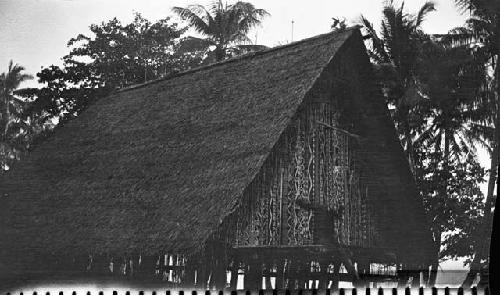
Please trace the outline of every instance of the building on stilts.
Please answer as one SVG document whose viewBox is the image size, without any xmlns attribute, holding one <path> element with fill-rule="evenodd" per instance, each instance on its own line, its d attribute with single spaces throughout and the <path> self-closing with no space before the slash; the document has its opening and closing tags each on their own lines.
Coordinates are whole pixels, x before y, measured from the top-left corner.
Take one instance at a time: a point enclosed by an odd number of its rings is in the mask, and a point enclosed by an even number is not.
<svg viewBox="0 0 500 295">
<path fill-rule="evenodd" d="M 0 269 L 2 276 L 34 276 L 41 273 L 48 276 L 72 272 L 93 273 L 97 277 L 111 274 L 134 280 L 155 280 L 177 287 L 259 289 L 337 288 L 343 281 L 358 286 L 379 286 L 390 283 L 402 286 L 426 284 L 433 255 L 431 233 L 406 159 L 358 29 L 353 28 L 340 32 L 330 33 L 238 57 L 118 91 L 95 102 L 76 118 L 57 128 L 52 136 L 39 145 L 0 179 L 0 254 L 4 262 Z"/>
</svg>

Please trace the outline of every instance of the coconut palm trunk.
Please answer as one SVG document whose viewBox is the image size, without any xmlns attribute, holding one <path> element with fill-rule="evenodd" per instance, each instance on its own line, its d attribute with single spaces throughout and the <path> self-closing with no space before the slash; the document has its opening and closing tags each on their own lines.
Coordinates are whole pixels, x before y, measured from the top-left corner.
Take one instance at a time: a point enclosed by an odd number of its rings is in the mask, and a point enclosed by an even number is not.
<svg viewBox="0 0 500 295">
<path fill-rule="evenodd" d="M 7 94 L 5 95 L 4 96 L 5 114 L 5 124 L 3 132 L 3 140 L 5 140 L 7 136 L 8 131 L 11 118 L 10 111 L 10 106 L 9 95 Z"/>
<path fill-rule="evenodd" d="M 413 144 L 410 125 L 408 121 L 408 118 L 411 112 L 407 109 L 405 109 L 405 117 L 404 121 L 403 132 L 406 142 L 405 151 L 407 154 L 407 156 L 412 175 L 414 179 L 416 178 L 415 163 L 415 150 Z"/>
<path fill-rule="evenodd" d="M 224 60 L 226 56 L 226 50 L 222 47 L 224 46 L 217 45 L 214 51 L 215 57 L 215 61 L 218 62 Z"/>
<path fill-rule="evenodd" d="M 498 146 L 496 142 L 491 155 L 491 167 L 489 175 L 487 197 L 485 203 L 485 210 L 482 224 L 478 232 L 478 236 L 476 240 L 478 244 L 478 249 L 470 265 L 470 269 L 462 285 L 463 288 L 470 288 L 478 273 L 480 273 L 482 265 L 482 261 L 488 259 L 492 225 L 492 210 L 494 201 L 493 194 L 497 177 L 498 157 L 499 155 Z"/>
<path fill-rule="evenodd" d="M 497 63 L 495 70 L 495 82 L 494 89 L 495 89 L 493 105 L 491 106 L 495 109 L 494 118 L 494 134 L 491 140 L 490 171 L 488 181 L 487 195 L 486 197 L 483 221 L 479 230 L 476 240 L 478 244 L 478 249 L 470 265 L 470 269 L 461 287 L 467 288 L 471 286 L 478 273 L 480 273 L 483 260 L 488 260 L 489 250 L 492 231 L 492 224 L 493 218 L 492 209 L 495 208 L 494 204 L 495 200 L 494 195 L 494 191 L 498 176 L 500 133 L 500 68 Z"/>
<path fill-rule="evenodd" d="M 481 273 L 482 265 L 482 261 L 489 261 L 489 252 L 492 230 L 493 213 L 492 210 L 494 207 L 494 188 L 498 177 L 499 153 L 499 144 L 500 132 L 498 127 L 500 126 L 500 72 L 498 64 L 498 54 L 496 59 L 494 56 L 492 59 L 494 70 L 493 99 L 489 106 L 494 109 L 493 116 L 493 136 L 489 139 L 490 143 L 490 169 L 488 183 L 487 195 L 485 201 L 484 215 L 478 229 L 475 239 L 476 252 L 472 261 L 470 264 L 470 268 L 468 273 L 461 286 L 468 289 L 472 284 L 478 273 Z"/>
<path fill-rule="evenodd" d="M 439 265 L 440 251 L 442 239 L 441 237 L 442 233 L 439 231 L 435 230 L 434 234 L 435 238 L 434 243 L 434 259 L 431 265 L 431 269 L 428 284 L 431 287 L 435 285 L 437 276 L 437 273 Z"/>
</svg>

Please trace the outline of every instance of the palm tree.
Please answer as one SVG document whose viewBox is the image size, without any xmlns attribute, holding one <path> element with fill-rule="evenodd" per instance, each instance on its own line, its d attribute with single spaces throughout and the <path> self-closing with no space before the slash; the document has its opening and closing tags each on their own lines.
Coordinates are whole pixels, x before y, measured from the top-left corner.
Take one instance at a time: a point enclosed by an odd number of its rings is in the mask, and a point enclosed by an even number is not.
<svg viewBox="0 0 500 295">
<path fill-rule="evenodd" d="M 420 27 L 428 14 L 435 10 L 433 2 L 426 2 L 415 15 L 404 13 L 404 1 L 398 9 L 392 1 L 388 1 L 383 9 L 383 18 L 381 24 L 381 35 L 379 36 L 372 23 L 362 16 L 360 21 L 367 33 L 370 41 L 369 48 L 369 54 L 376 67 L 378 75 L 383 85 L 385 94 L 389 104 L 393 109 L 392 113 L 395 124 L 398 130 L 411 167 L 414 173 L 415 161 L 415 155 L 412 140 L 412 125 L 416 119 L 412 111 L 422 99 L 419 90 L 420 86 L 415 72 L 419 58 L 420 46 L 422 40 L 427 38 Z"/>
<path fill-rule="evenodd" d="M 488 250 L 492 224 L 492 208 L 494 208 L 494 188 L 497 178 L 500 137 L 500 68 L 498 64 L 500 56 L 500 2 L 496 0 L 455 0 L 458 7 L 465 11 L 471 12 L 465 26 L 452 30 L 448 36 L 449 42 L 457 46 L 465 46 L 474 50 L 475 54 L 485 56 L 485 67 L 492 74 L 484 80 L 483 95 L 479 95 L 477 102 L 485 111 L 481 117 L 474 118 L 472 122 L 475 131 L 482 136 L 487 143 L 491 166 L 489 174 L 487 194 L 485 204 L 484 221 L 476 232 L 478 236 L 474 239 L 478 242 L 475 256 L 470 266 L 470 270 L 463 283 L 463 287 L 469 287 L 481 267 L 481 262 L 488 259 Z"/>
<path fill-rule="evenodd" d="M 424 95 L 429 98 L 424 107 L 432 111 L 423 129 L 415 139 L 414 143 L 418 145 L 423 140 L 434 141 L 437 148 L 443 148 L 444 158 L 458 160 L 465 154 L 474 154 L 476 150 L 476 144 L 479 143 L 483 146 L 487 144 L 482 135 L 471 128 L 474 119 L 483 116 L 486 110 L 477 105 L 477 97 L 482 94 L 481 88 L 483 79 L 486 75 L 481 59 L 474 56 L 464 47 L 450 47 L 439 42 L 429 41 L 423 44 L 425 58 L 420 61 L 418 77 L 423 86 L 422 90 Z"/>
<path fill-rule="evenodd" d="M 14 92 L 22 82 L 32 78 L 32 76 L 22 72 L 26 69 L 22 66 L 15 64 L 11 60 L 8 67 L 8 72 L 0 74 L 0 126 L 2 129 L 0 139 L 0 165 L 5 169 L 6 161 L 7 160 L 15 157 L 16 150 L 14 146 L 17 129 L 16 128 L 19 124 L 19 115 L 25 102 L 17 98 L 14 94 Z"/>
<path fill-rule="evenodd" d="M 476 117 L 484 111 L 475 107 L 475 99 L 480 92 L 481 79 L 485 74 L 482 62 L 477 60 L 466 48 L 453 48 L 439 42 L 430 40 L 422 43 L 422 57 L 417 68 L 416 73 L 422 86 L 421 89 L 422 93 L 427 99 L 419 105 L 418 111 L 425 123 L 415 130 L 415 136 L 412 142 L 418 152 L 426 154 L 425 161 L 436 161 L 434 175 L 438 179 L 433 188 L 437 194 L 424 196 L 424 201 L 433 202 L 449 209 L 442 211 L 431 209 L 432 219 L 439 220 L 431 225 L 435 249 L 435 258 L 429 283 L 433 285 L 436 279 L 438 263 L 441 256 L 442 236 L 444 231 L 455 230 L 454 225 L 449 226 L 449 218 L 454 219 L 463 218 L 461 208 L 456 206 L 449 180 L 453 177 L 452 172 L 457 163 L 464 163 L 468 161 L 476 162 L 476 143 L 484 142 L 481 137 L 470 131 L 470 117 Z M 417 175 L 417 180 L 422 181 L 422 175 Z"/>
<path fill-rule="evenodd" d="M 195 38 L 198 42 L 198 46 L 214 46 L 215 61 L 220 61 L 226 58 L 228 51 L 232 49 L 241 49 L 237 45 L 251 40 L 246 36 L 252 28 L 260 24 L 265 16 L 270 14 L 263 9 L 257 9 L 250 3 L 239 1 L 231 5 L 223 4 L 221 0 L 215 0 L 208 9 L 201 5 L 191 5 L 185 8 L 179 7 L 172 8 L 172 11 L 177 14 L 199 33 L 200 33 L 208 38 L 202 40 Z"/>
</svg>

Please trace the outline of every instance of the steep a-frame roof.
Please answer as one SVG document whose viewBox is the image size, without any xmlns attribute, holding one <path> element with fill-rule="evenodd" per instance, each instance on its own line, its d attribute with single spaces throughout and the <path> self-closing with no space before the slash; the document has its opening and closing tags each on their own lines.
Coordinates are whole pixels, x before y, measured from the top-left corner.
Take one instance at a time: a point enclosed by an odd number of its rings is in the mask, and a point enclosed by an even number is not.
<svg viewBox="0 0 500 295">
<path fill-rule="evenodd" d="M 244 190 L 258 172 L 262 164 L 308 92 L 348 39 L 360 37 L 357 29 L 349 29 L 343 32 L 326 34 L 287 45 L 186 72 L 172 77 L 118 92 L 95 103 L 77 118 L 57 129 L 53 136 L 37 148 L 0 181 L 1 208 L 0 217 L 0 248 L 6 251 L 11 250 L 59 253 L 96 252 L 120 253 L 131 252 L 150 254 L 166 251 L 189 253 L 200 247 L 221 223 L 227 215 L 234 211 Z M 423 224 L 422 216 L 418 216 L 417 224 Z"/>
</svg>

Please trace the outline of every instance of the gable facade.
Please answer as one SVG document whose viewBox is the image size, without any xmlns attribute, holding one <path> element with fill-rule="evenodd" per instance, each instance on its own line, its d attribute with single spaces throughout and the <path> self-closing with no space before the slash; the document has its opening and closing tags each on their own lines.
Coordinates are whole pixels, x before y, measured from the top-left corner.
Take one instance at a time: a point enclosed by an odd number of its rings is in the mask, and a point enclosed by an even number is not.
<svg viewBox="0 0 500 295">
<path fill-rule="evenodd" d="M 314 246 L 319 238 L 314 231 L 315 215 L 295 205 L 298 198 L 343 212 L 341 218 L 332 221 L 339 233 L 341 244 L 352 249 L 359 262 L 377 261 L 424 265 L 429 238 L 421 205 L 384 102 L 373 90 L 369 61 L 358 30 L 349 30 L 342 33 L 324 35 L 279 48 L 185 73 L 172 78 L 119 92 L 104 100 L 99 101 L 75 120 L 57 130 L 53 137 L 37 149 L 5 179 L 0 179 L 0 193 L 7 195 L 0 210 L 1 234 L 7 238 L 0 242 L 1 256 L 29 256 L 28 269 L 38 255 L 60 257 L 86 256 L 78 264 L 88 264 L 88 252 L 94 258 L 134 261 L 138 272 L 156 268 L 161 276 L 168 272 L 170 282 L 224 282 L 224 274 L 214 269 L 237 272 L 255 262 L 237 260 L 238 253 L 264 247 L 274 250 L 282 247 L 284 253 L 295 247 Z"/>
</svg>

